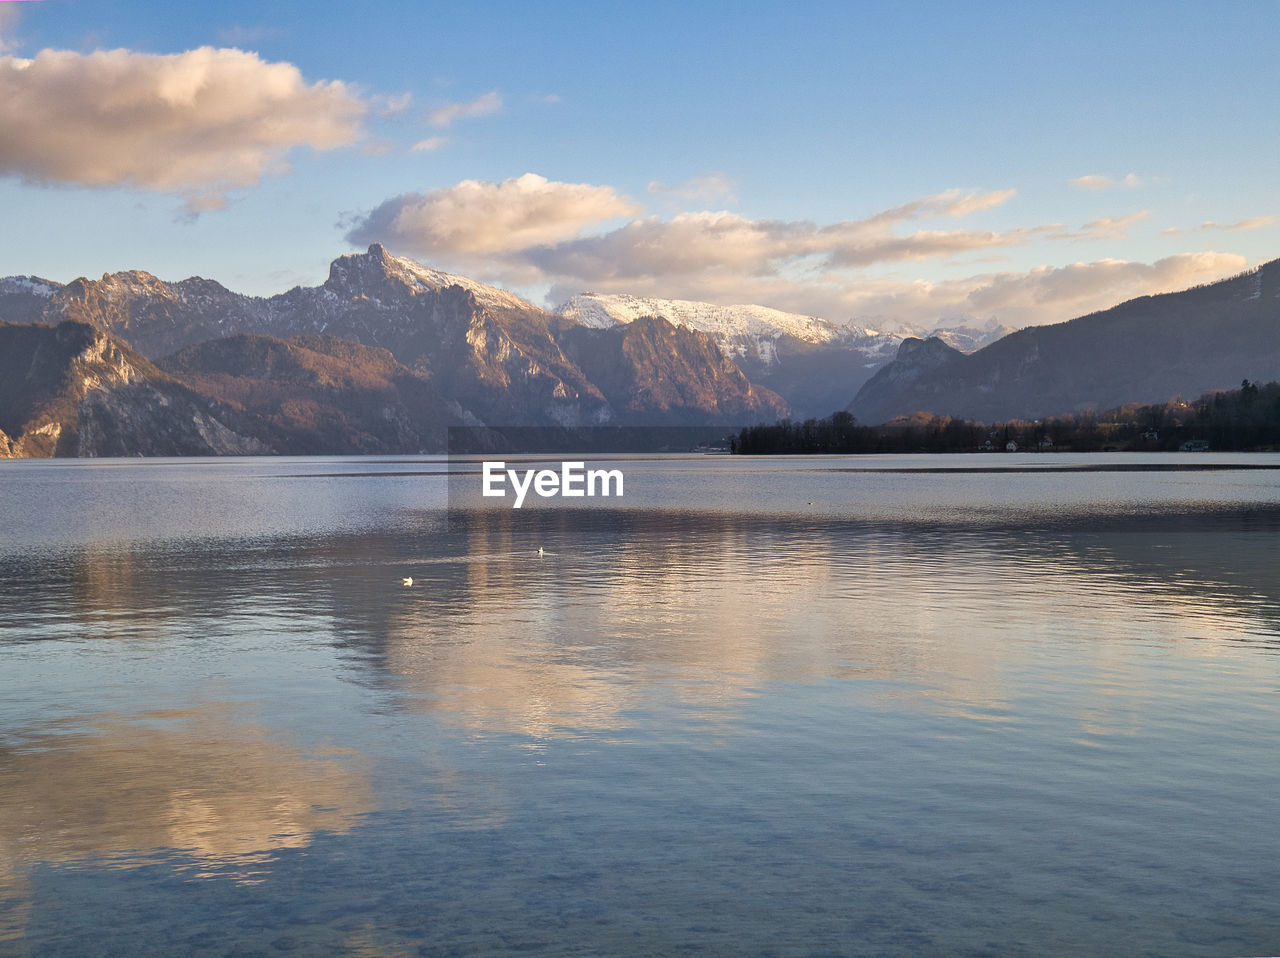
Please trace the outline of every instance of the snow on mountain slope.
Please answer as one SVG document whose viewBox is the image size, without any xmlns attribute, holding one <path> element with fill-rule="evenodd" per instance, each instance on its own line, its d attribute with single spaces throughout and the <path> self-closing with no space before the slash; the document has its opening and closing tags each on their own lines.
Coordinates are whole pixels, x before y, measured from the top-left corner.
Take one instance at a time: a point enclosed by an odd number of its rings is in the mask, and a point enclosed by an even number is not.
<svg viewBox="0 0 1280 958">
<path fill-rule="evenodd" d="M 890 332 L 844 324 L 756 305 L 722 306 L 700 302 L 639 297 L 625 294 L 583 293 L 573 297 L 555 310 L 558 314 L 590 327 L 603 328 L 631 322 L 642 316 L 661 316 L 678 325 L 703 331 L 712 336 L 724 353 L 732 358 L 754 360 L 769 367 L 778 361 L 778 342 L 786 337 L 817 347 L 835 347 L 858 352 L 867 368 L 875 368 L 892 360 L 904 338 L 936 336 L 964 353 L 975 351 L 1013 330 L 993 322 L 982 328 L 959 326 L 929 331 L 908 327 Z"/>
<path fill-rule="evenodd" d="M 0 279 L 0 294 L 27 294 L 45 299 L 49 298 L 63 285 L 34 276 L 8 276 Z"/>
<path fill-rule="evenodd" d="M 756 305 L 718 306 L 710 303 L 637 297 L 624 294 L 582 293 L 557 308 L 557 313 L 588 326 L 603 328 L 630 322 L 643 316 L 661 316 L 674 324 L 706 332 L 718 340 L 739 337 L 776 337 L 786 335 L 809 343 L 829 343 L 841 338 L 841 332 L 828 321 Z"/>
</svg>

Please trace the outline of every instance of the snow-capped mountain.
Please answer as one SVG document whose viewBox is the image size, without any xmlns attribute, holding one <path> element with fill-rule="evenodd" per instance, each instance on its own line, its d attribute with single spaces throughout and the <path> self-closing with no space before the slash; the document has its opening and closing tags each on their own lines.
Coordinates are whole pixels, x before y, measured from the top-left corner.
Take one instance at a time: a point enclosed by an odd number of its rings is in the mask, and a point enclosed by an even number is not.
<svg viewBox="0 0 1280 958">
<path fill-rule="evenodd" d="M 702 302 L 587 292 L 573 297 L 556 309 L 555 313 L 592 328 L 607 328 L 646 316 L 661 316 L 674 324 L 707 332 L 728 356 L 771 364 L 778 360 L 777 344 L 783 337 L 813 345 L 836 345 L 852 347 L 864 355 L 869 363 L 877 366 L 893 359 L 903 339 L 936 336 L 962 352 L 973 352 L 1014 330 L 992 321 L 982 328 L 962 325 L 929 331 L 907 326 L 885 332 L 849 323 L 836 323 L 813 316 L 791 313 L 765 306 L 748 304 L 725 306 Z"/>
<path fill-rule="evenodd" d="M 27 294 L 46 299 L 52 296 L 62 285 L 34 276 L 12 276 L 0 278 L 0 295 L 19 294 Z"/>
<path fill-rule="evenodd" d="M 995 320 L 991 320 L 981 327 L 964 325 L 928 329 L 917 326 L 900 326 L 898 330 L 899 338 L 938 338 L 954 349 L 966 354 L 975 352 L 1013 332 L 1017 328 L 1004 325 Z"/>
<path fill-rule="evenodd" d="M 753 347 L 763 354 L 771 351 L 767 345 L 781 336 L 788 336 L 807 343 L 829 343 L 842 339 L 842 332 L 827 321 L 757 305 L 722 306 L 701 302 L 638 297 L 625 294 L 582 293 L 558 307 L 555 312 L 590 327 L 607 328 L 647 316 L 661 316 L 673 324 L 707 332 L 728 355 L 742 356 Z"/>
<path fill-rule="evenodd" d="M 977 350 L 1012 330 L 993 323 L 981 329 L 960 325 L 927 333 L 911 328 L 882 331 L 850 323 L 839 323 L 758 305 L 722 306 L 708 303 L 588 292 L 575 296 L 557 308 L 555 313 L 589 327 L 604 328 L 627 324 L 646 316 L 662 317 L 674 324 L 708 333 L 726 356 L 738 363 L 751 381 L 767 386 L 787 398 L 798 416 L 824 415 L 841 404 L 841 395 L 851 388 L 856 391 L 874 372 L 894 359 L 903 340 L 917 336 L 935 335 L 963 353 Z"/>
</svg>

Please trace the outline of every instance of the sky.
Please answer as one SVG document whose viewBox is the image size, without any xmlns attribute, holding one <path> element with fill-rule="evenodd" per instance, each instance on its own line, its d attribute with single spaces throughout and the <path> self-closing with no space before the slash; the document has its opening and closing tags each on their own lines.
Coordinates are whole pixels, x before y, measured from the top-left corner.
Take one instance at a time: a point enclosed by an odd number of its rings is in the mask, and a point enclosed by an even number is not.
<svg viewBox="0 0 1280 958">
<path fill-rule="evenodd" d="M 1280 64 L 1271 47 L 1278 3 L 790 3 L 404 2 L 159 3 L 148 0 L 0 0 L 0 275 L 36 275 L 59 281 L 138 267 L 170 281 L 201 274 L 240 292 L 267 295 L 325 281 L 331 260 L 377 242 L 420 263 L 512 289 L 547 307 L 585 291 L 766 306 L 874 328 L 999 323 L 1014 326 L 1063 321 L 1138 296 L 1206 283 L 1280 257 L 1280 125 L 1275 121 Z"/>
</svg>

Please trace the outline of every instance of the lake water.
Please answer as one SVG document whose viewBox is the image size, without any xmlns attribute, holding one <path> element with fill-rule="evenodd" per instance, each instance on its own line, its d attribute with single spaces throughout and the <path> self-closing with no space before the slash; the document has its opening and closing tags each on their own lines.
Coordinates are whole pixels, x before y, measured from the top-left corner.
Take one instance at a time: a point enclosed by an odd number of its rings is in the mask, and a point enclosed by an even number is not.
<svg viewBox="0 0 1280 958">
<path fill-rule="evenodd" d="M 0 462 L 0 955 L 625 955 L 692 954 L 1248 955 L 1280 953 L 1280 455 L 782 458 L 632 457 L 614 462 L 627 475 L 624 499 L 476 509 L 477 463 L 450 478 L 439 458 Z"/>
</svg>

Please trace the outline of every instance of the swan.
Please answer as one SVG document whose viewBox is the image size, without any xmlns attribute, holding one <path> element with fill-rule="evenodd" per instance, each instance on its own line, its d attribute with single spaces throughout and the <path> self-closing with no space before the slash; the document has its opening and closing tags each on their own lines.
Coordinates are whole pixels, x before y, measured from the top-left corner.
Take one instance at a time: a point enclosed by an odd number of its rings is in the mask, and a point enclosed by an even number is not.
<svg viewBox="0 0 1280 958">
<path fill-rule="evenodd" d="M 414 581 L 412 577 L 403 577 L 402 580 L 402 585 L 407 587 L 412 586 Z"/>
</svg>

